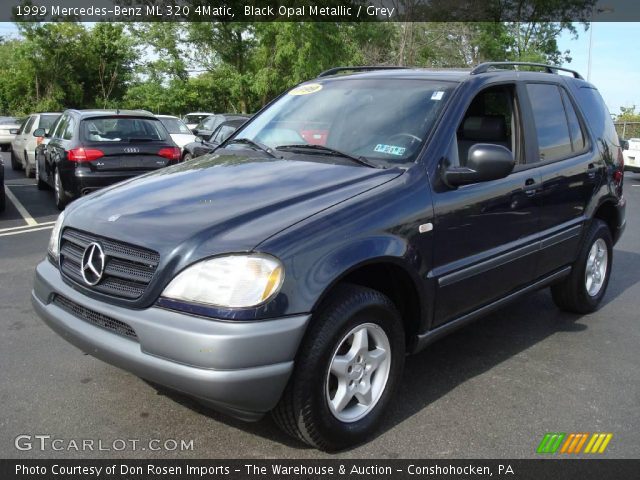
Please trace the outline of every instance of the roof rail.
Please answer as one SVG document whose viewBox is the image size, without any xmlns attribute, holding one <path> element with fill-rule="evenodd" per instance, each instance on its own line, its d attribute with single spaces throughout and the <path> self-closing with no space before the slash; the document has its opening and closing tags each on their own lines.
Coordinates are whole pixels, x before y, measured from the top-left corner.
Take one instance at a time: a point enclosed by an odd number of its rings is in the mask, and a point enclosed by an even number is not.
<svg viewBox="0 0 640 480">
<path fill-rule="evenodd" d="M 584 79 L 577 71 L 553 65 L 539 63 L 525 62 L 511 62 L 505 61 L 503 62 L 485 62 L 478 65 L 471 71 L 471 74 L 479 74 L 484 73 L 493 69 L 498 69 L 504 66 L 524 66 L 544 68 L 546 73 L 555 74 L 559 71 L 563 71 L 571 73 L 576 79 Z"/>
<path fill-rule="evenodd" d="M 332 68 L 323 72 L 319 74 L 317 78 L 319 78 L 334 75 L 341 72 L 350 71 L 366 71 L 385 70 L 406 69 L 411 67 L 399 66 L 345 66 L 343 67 L 338 67 Z"/>
</svg>

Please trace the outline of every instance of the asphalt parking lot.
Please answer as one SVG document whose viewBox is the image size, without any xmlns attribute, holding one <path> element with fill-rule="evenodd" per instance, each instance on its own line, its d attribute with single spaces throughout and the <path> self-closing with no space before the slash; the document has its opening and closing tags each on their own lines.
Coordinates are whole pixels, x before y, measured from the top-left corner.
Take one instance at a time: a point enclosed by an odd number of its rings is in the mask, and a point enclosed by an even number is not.
<svg viewBox="0 0 640 480">
<path fill-rule="evenodd" d="M 608 458 L 637 458 L 640 453 L 640 204 L 640 175 L 627 173 L 625 181 L 628 227 L 615 249 L 612 278 L 602 308 L 595 314 L 580 316 L 561 313 L 554 306 L 546 289 L 507 307 L 442 340 L 408 360 L 401 388 L 377 438 L 335 456 L 362 458 L 489 458 L 536 457 L 535 449 L 546 432 L 610 432 L 614 435 L 604 456 Z M 160 391 L 130 374 L 83 354 L 48 329 L 33 312 L 29 298 L 34 267 L 44 256 L 51 227 L 57 213 L 51 191 L 37 191 L 34 180 L 10 169 L 8 153 L 2 153 L 5 161 L 5 182 L 10 193 L 6 211 L 0 215 L 0 457 L 5 458 L 53 457 L 62 458 L 150 457 L 237 458 L 321 458 L 327 455 L 296 443 L 280 432 L 270 418 L 248 425 L 205 409 L 186 398 Z M 17 435 L 48 435 L 63 440 L 66 447 L 69 440 L 93 439 L 109 449 L 82 452 L 66 448 L 61 451 L 17 450 L 14 445 Z M 115 439 L 138 439 L 141 447 L 150 439 L 194 441 L 192 451 L 113 450 Z"/>
</svg>

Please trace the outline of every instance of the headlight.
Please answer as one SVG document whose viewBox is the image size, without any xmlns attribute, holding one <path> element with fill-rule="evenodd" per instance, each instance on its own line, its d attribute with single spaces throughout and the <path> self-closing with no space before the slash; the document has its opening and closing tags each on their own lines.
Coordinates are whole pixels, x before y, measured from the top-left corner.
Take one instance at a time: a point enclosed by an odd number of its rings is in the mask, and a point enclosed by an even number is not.
<svg viewBox="0 0 640 480">
<path fill-rule="evenodd" d="M 59 238 L 62 224 L 63 224 L 65 212 L 62 212 L 58 217 L 50 236 L 48 247 L 48 252 L 51 257 L 57 262 L 59 257 Z"/>
<path fill-rule="evenodd" d="M 284 276 L 282 264 L 274 257 L 262 254 L 240 255 L 222 256 L 199 262 L 186 269 L 176 276 L 165 289 L 162 296 L 172 299 L 224 307 L 252 307 L 264 302 L 273 296 L 281 286 Z"/>
</svg>

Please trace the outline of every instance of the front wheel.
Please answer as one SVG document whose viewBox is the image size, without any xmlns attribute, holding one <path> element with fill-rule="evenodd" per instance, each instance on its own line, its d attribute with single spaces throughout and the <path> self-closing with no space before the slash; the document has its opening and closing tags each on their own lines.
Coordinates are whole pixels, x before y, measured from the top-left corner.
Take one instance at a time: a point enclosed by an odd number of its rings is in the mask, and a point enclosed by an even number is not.
<svg viewBox="0 0 640 480">
<path fill-rule="evenodd" d="M 611 271 L 613 246 L 611 234 L 607 225 L 601 219 L 594 219 L 587 233 L 586 237 L 570 275 L 561 282 L 551 287 L 552 297 L 557 306 L 563 310 L 583 314 L 590 313 L 596 310 L 605 294 Z"/>
<path fill-rule="evenodd" d="M 394 304 L 381 292 L 355 285 L 342 285 L 320 309 L 313 319 L 299 352 L 291 379 L 273 415 L 276 422 L 284 431 L 310 445 L 325 450 L 338 450 L 363 441 L 375 431 L 392 397 L 400 378 L 404 363 L 405 349 L 404 330 L 400 316 Z"/>
<path fill-rule="evenodd" d="M 41 173 L 39 165 L 39 160 L 36 154 L 35 159 L 35 177 L 37 184 L 37 189 L 40 190 L 46 190 L 48 187 L 47 183 L 41 178 Z"/>
</svg>

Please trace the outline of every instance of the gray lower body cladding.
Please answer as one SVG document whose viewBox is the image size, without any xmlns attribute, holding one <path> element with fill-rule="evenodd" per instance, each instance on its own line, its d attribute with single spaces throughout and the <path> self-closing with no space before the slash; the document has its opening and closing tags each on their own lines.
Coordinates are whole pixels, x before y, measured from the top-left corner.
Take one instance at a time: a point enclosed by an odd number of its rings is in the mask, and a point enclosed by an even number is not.
<svg viewBox="0 0 640 480">
<path fill-rule="evenodd" d="M 285 387 L 293 368 L 293 361 L 310 316 L 304 315 L 250 322 L 226 321 L 197 317 L 155 307 L 142 310 L 132 310 L 100 302 L 78 292 L 63 281 L 57 268 L 45 259 L 37 267 L 31 301 L 38 315 L 57 333 L 84 352 L 145 379 L 186 394 L 222 412 L 247 420 L 257 420 L 276 405 Z M 55 301 L 57 296 L 64 297 L 64 302 Z"/>
</svg>

